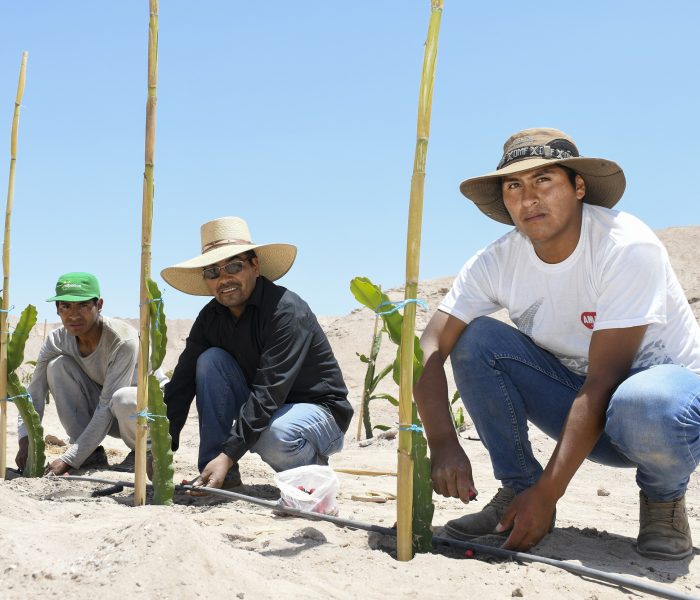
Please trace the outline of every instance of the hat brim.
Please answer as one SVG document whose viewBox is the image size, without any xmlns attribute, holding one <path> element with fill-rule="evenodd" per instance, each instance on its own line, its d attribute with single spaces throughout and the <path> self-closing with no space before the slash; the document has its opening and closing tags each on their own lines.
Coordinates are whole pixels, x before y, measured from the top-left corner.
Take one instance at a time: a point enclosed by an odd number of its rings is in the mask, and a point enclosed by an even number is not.
<svg viewBox="0 0 700 600">
<path fill-rule="evenodd" d="M 193 295 L 212 296 L 202 274 L 202 268 L 233 256 L 254 250 L 258 259 L 260 274 L 272 281 L 277 280 L 287 273 L 295 261 L 297 250 L 295 246 L 288 244 L 255 244 L 245 245 L 231 244 L 216 248 L 197 257 L 162 270 L 161 275 L 168 284 L 182 292 Z"/>
<path fill-rule="evenodd" d="M 87 296 L 65 295 L 59 295 L 46 299 L 46 302 L 53 302 L 57 301 L 70 302 L 85 302 L 97 298 L 99 299 L 99 296 L 93 296 L 95 295 Z"/>
<path fill-rule="evenodd" d="M 575 157 L 559 160 L 540 158 L 527 159 L 512 163 L 501 169 L 479 177 L 467 179 L 460 184 L 461 193 L 476 204 L 483 213 L 496 221 L 510 225 L 514 224 L 503 202 L 500 179 L 507 175 L 521 172 L 544 166 L 566 166 L 582 176 L 585 180 L 586 188 L 584 202 L 595 205 L 611 208 L 617 203 L 624 193 L 626 182 L 623 171 L 617 163 L 606 159 L 586 157 Z"/>
</svg>

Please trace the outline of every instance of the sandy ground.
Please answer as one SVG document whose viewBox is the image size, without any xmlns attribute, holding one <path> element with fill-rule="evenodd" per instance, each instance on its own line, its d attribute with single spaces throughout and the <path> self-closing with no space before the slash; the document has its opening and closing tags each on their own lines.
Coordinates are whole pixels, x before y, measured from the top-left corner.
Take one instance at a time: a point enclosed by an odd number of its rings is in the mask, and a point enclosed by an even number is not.
<svg viewBox="0 0 700 600">
<path fill-rule="evenodd" d="M 174 507 L 147 506 L 135 508 L 130 490 L 107 497 L 90 496 L 105 485 L 52 479 L 14 478 L 0 483 L 0 537 L 2 586 L 0 598 L 187 598 L 311 598 L 386 597 L 429 598 L 460 596 L 487 598 L 528 597 L 604 599 L 652 597 L 634 590 L 573 575 L 553 566 L 490 559 L 468 560 L 460 553 L 444 551 L 416 556 L 411 562 L 397 562 L 392 539 L 323 522 L 276 516 L 268 509 L 244 502 L 177 495 Z M 700 474 L 693 474 L 688 492 L 689 517 L 696 544 L 695 555 L 683 561 L 669 562 L 644 559 L 633 550 L 637 529 L 638 499 L 633 470 L 615 470 L 586 462 L 572 481 L 567 495 L 559 502 L 556 529 L 531 552 L 663 587 L 678 593 L 700 597 Z M 371 312 L 361 308 L 344 317 L 321 319 L 345 375 L 353 405 L 359 404 L 364 368 L 355 353 L 368 353 L 373 320 Z M 395 522 L 396 502 L 374 503 L 352 499 L 374 492 L 396 493 L 396 478 L 391 476 L 370 477 L 338 473 L 341 484 L 337 499 L 341 517 L 389 527 Z M 393 435 L 358 441 L 356 418 L 346 435 L 345 450 L 331 460 L 334 468 L 395 472 L 397 441 Z M 695 312 L 700 317 L 700 226 L 660 231 Z M 466 508 L 457 501 L 435 496 L 435 527 L 467 511 L 479 510 L 498 489 L 487 456 L 468 420 L 460 438 L 473 463 L 480 501 Z M 243 486 L 236 491 L 274 501 L 279 497 L 271 470 L 253 454 L 242 459 Z M 183 432 L 181 448 L 175 457 L 176 481 L 194 476 L 198 438 L 194 409 Z M 422 328 L 451 283 L 451 277 L 422 283 L 419 296 L 429 301 L 431 311 L 419 314 L 418 329 Z M 170 321 L 168 368 L 172 368 L 192 321 Z M 371 410 L 372 423 L 396 426 L 395 408 L 377 400 Z M 530 431 L 536 454 L 545 462 L 554 444 L 534 428 Z M 105 442 L 111 464 L 118 463 L 128 451 L 120 440 L 108 438 Z M 45 433 L 64 437 L 52 403 L 44 419 Z M 81 472 L 90 476 L 133 481 L 133 475 L 102 469 Z M 36 328 L 28 346 L 27 358 L 35 357 L 43 335 L 43 324 Z M 382 365 L 390 361 L 395 349 L 385 340 L 380 360 Z M 13 459 L 17 446 L 13 425 L 8 435 L 8 456 Z M 48 446 L 49 458 L 61 454 L 61 448 Z M 9 406 L 9 423 L 15 423 L 14 407 Z M 392 382 L 383 389 L 396 394 Z M 389 294 L 399 299 L 400 289 Z"/>
</svg>

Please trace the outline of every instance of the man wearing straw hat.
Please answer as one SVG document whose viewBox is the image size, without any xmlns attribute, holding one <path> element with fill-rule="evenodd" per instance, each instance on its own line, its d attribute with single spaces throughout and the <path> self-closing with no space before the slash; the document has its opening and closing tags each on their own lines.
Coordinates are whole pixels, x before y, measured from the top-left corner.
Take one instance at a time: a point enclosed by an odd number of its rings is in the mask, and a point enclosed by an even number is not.
<svg viewBox="0 0 700 600">
<path fill-rule="evenodd" d="M 445 532 L 464 540 L 492 533 L 505 535 L 504 548 L 527 550 L 554 527 L 555 506 L 585 458 L 607 465 L 635 468 L 640 494 L 640 528 L 636 546 L 641 555 L 661 559 L 681 559 L 693 553 L 684 494 L 691 474 L 700 460 L 700 330 L 668 259 L 665 248 L 647 226 L 629 214 L 611 210 L 623 194 L 626 182 L 621 168 L 610 160 L 581 157 L 571 137 L 555 129 L 528 129 L 508 138 L 497 171 L 464 181 L 459 188 L 486 216 L 516 228 L 473 256 L 463 268 L 421 337 L 426 367 L 414 391 L 430 447 L 434 490 L 467 503 L 477 494 L 468 458 L 458 442 L 449 410 L 444 362 L 450 356 L 456 385 L 491 460 L 495 476 L 503 487 L 481 511 L 447 522 Z M 528 437 L 528 420 L 558 442 L 544 470 L 534 455 Z M 505 307 L 516 328 L 485 315 Z"/>
<path fill-rule="evenodd" d="M 328 457 L 342 448 L 344 435 L 353 413 L 341 372 L 327 339 L 310 308 L 298 295 L 274 283 L 290 269 L 296 257 L 296 248 L 288 244 L 254 244 L 245 220 L 235 217 L 224 217 L 205 223 L 201 228 L 202 255 L 161 271 L 164 280 L 184 293 L 214 297 L 197 316 L 164 396 L 175 451 L 194 396 L 199 417 L 200 441 L 198 463 L 200 474 L 195 484 L 210 487 L 234 487 L 241 484 L 238 462 L 247 451 L 254 452 L 277 471 L 313 464 L 327 464 Z"/>
<path fill-rule="evenodd" d="M 55 295 L 46 301 L 55 302 L 62 326 L 49 334 L 40 351 L 28 392 L 39 415 L 43 416 L 46 398 L 49 390 L 53 396 L 60 421 L 68 435 L 71 445 L 62 456 L 52 461 L 46 468 L 46 474 L 61 475 L 74 468 L 93 466 L 108 466 L 106 453 L 100 444 L 107 435 L 121 438 L 132 451 L 135 446 L 135 420 L 130 418 L 136 411 L 136 371 L 138 348 L 138 333 L 129 323 L 101 315 L 103 304 L 97 279 L 92 273 L 72 272 L 60 276 L 56 284 Z M 27 461 L 28 442 L 27 433 L 20 417 L 19 430 L 19 451 L 15 462 L 23 469 Z M 118 468 L 122 470 L 133 468 L 133 452 Z"/>
</svg>

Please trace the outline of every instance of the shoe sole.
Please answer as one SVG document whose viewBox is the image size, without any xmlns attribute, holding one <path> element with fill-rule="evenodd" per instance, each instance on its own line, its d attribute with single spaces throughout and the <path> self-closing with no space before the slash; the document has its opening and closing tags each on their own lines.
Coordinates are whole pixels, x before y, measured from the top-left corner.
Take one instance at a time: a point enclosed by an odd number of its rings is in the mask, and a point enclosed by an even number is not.
<svg viewBox="0 0 700 600">
<path fill-rule="evenodd" d="M 692 547 L 683 553 L 675 555 L 664 553 L 652 551 L 642 551 L 637 545 L 636 549 L 639 554 L 644 557 L 653 559 L 662 560 L 681 560 L 690 556 L 693 554 L 693 549 Z"/>
<path fill-rule="evenodd" d="M 471 541 L 483 537 L 491 535 L 506 538 L 510 534 L 512 530 L 510 530 L 503 532 L 495 532 L 476 534 L 467 534 L 446 524 L 445 524 L 442 529 L 448 536 L 461 541 Z"/>
</svg>

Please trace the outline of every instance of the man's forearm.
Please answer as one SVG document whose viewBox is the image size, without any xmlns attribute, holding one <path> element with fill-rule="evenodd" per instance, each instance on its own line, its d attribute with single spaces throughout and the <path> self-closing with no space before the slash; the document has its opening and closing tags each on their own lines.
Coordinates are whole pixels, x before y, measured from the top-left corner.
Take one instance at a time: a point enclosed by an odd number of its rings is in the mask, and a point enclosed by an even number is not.
<svg viewBox="0 0 700 600">
<path fill-rule="evenodd" d="M 420 416 L 431 450 L 458 442 L 449 407 L 447 378 L 442 364 L 437 357 L 428 359 L 421 377 L 414 388 L 414 396 Z"/>
<path fill-rule="evenodd" d="M 607 407 L 616 388 L 628 375 L 647 328 L 647 325 L 620 329 L 605 329 L 593 333 L 589 353 L 589 365 L 587 377 L 573 403 L 554 452 L 537 486 L 557 499 L 563 495 L 569 482 L 581 464 L 591 452 L 604 429 Z"/>
</svg>

